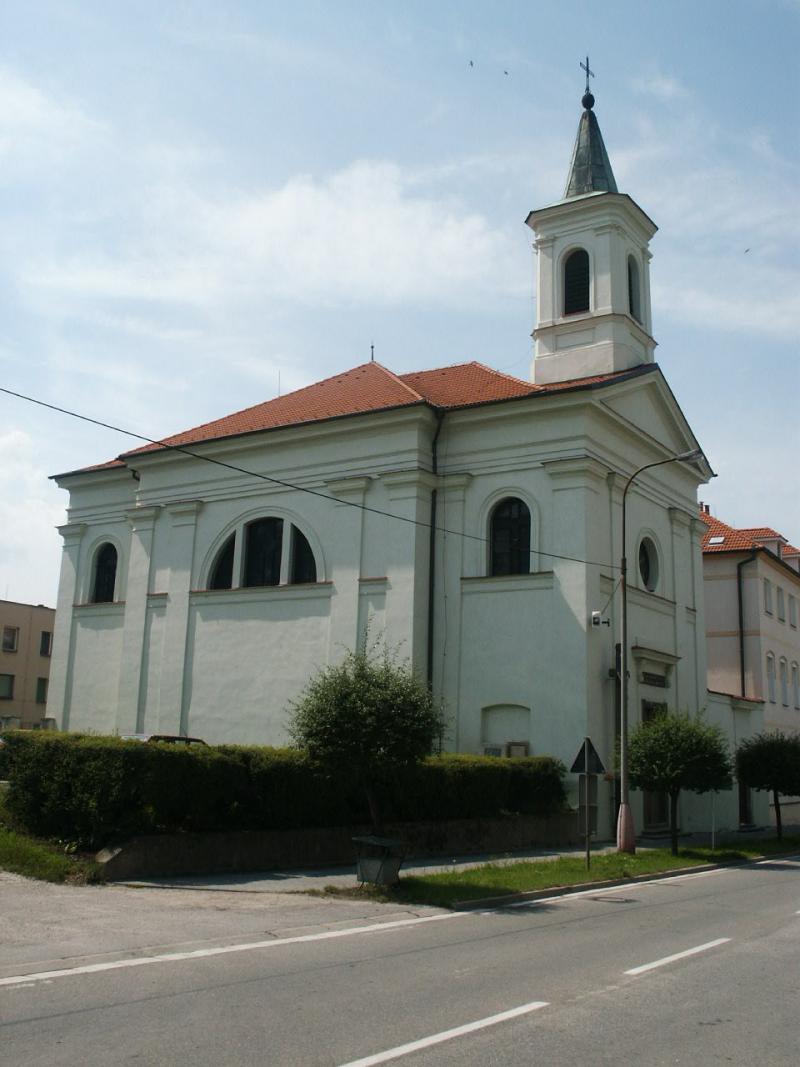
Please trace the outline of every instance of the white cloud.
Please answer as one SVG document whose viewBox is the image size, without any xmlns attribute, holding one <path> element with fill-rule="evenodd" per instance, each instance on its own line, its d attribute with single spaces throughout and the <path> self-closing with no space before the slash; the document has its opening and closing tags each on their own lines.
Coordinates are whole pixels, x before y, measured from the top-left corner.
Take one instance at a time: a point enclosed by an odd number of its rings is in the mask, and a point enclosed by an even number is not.
<svg viewBox="0 0 800 1067">
<path fill-rule="evenodd" d="M 638 93 L 653 96 L 662 101 L 685 100 L 690 96 L 689 90 L 676 78 L 657 72 L 653 73 L 634 81 L 634 87 Z"/>
</svg>

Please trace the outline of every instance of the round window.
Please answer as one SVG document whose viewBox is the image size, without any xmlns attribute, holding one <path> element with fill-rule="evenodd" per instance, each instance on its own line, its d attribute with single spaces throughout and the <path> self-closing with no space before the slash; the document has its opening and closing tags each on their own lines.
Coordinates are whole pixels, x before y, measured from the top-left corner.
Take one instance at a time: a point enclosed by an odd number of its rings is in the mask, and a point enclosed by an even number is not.
<svg viewBox="0 0 800 1067">
<path fill-rule="evenodd" d="M 642 583 L 647 590 L 654 591 L 658 580 L 658 558 L 656 549 L 651 539 L 643 537 L 639 547 L 639 571 Z"/>
</svg>

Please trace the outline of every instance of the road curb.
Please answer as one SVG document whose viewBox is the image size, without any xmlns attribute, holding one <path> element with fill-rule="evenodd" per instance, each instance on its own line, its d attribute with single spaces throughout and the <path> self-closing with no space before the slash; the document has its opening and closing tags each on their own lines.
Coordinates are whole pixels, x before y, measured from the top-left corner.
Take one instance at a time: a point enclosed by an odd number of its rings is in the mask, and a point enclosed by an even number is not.
<svg viewBox="0 0 800 1067">
<path fill-rule="evenodd" d="M 748 866 L 769 859 L 778 859 L 797 854 L 795 849 L 790 852 L 729 863 L 711 864 L 674 868 L 664 871 L 638 875 L 625 878 L 600 880 L 533 891 L 456 902 L 450 907 L 456 911 L 476 910 L 483 908 L 499 908 L 514 904 L 576 894 L 594 890 L 635 885 L 641 883 L 662 880 L 678 875 L 699 873 Z"/>
</svg>

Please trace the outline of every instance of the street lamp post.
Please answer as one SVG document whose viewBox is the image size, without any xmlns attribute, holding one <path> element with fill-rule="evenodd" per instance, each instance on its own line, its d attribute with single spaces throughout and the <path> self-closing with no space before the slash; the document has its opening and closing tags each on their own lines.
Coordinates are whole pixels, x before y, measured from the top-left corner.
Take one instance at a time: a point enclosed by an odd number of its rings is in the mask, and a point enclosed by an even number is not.
<svg viewBox="0 0 800 1067">
<path fill-rule="evenodd" d="M 629 801 L 628 757 L 628 631 L 627 608 L 627 549 L 626 512 L 627 494 L 633 482 L 643 471 L 676 461 L 693 461 L 702 458 L 703 454 L 700 448 L 643 465 L 633 472 L 625 486 L 622 499 L 622 551 L 620 569 L 621 611 L 620 698 L 620 803 L 617 822 L 617 852 L 635 853 L 635 829 Z"/>
</svg>

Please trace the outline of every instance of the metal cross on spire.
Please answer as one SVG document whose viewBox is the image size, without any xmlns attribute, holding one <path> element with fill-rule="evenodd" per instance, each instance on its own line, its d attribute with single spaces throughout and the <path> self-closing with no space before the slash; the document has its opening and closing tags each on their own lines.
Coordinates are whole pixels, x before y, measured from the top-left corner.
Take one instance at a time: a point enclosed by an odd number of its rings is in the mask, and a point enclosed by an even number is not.
<svg viewBox="0 0 800 1067">
<path fill-rule="evenodd" d="M 589 65 L 589 58 L 587 54 L 586 59 L 586 63 L 581 62 L 580 66 L 586 73 L 586 83 L 585 92 L 588 93 L 590 92 L 590 87 L 589 78 L 595 76 L 594 72 L 591 71 Z"/>
</svg>

